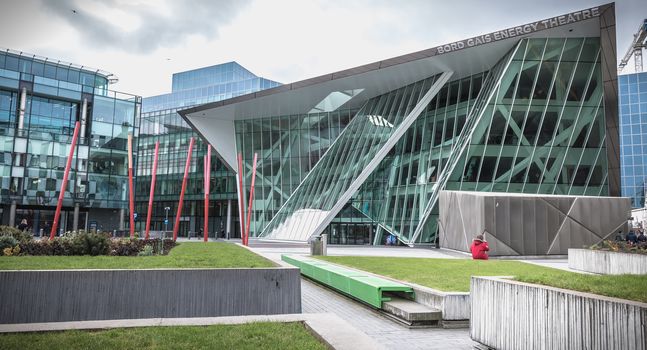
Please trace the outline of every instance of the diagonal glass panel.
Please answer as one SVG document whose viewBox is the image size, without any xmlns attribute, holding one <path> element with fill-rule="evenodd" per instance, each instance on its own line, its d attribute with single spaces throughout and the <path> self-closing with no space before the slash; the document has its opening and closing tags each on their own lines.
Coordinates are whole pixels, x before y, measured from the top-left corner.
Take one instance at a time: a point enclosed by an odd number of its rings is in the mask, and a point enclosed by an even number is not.
<svg viewBox="0 0 647 350">
<path fill-rule="evenodd" d="M 369 100 L 353 119 L 305 178 L 263 231 L 260 236 L 270 239 L 304 241 L 322 232 L 325 228 L 402 136 L 451 76 L 452 72 L 446 72 L 414 83 Z"/>
<path fill-rule="evenodd" d="M 440 194 L 441 189 L 444 189 L 452 173 L 461 160 L 465 151 L 473 141 L 473 136 L 483 132 L 484 128 L 489 129 L 489 123 L 482 123 L 481 120 L 484 116 L 488 122 L 491 120 L 492 108 L 490 102 L 498 92 L 505 74 L 520 46 L 519 43 L 505 56 L 495 65 L 486 78 L 483 86 L 470 112 L 465 125 L 460 134 L 453 143 L 444 168 L 432 190 L 433 191 L 425 207 L 424 213 L 413 234 L 410 238 L 399 237 L 404 243 L 412 244 L 421 235 L 426 222 L 435 206 Z M 476 159 L 475 162 L 480 162 L 480 159 Z M 478 172 L 473 175 L 477 176 Z"/>
</svg>

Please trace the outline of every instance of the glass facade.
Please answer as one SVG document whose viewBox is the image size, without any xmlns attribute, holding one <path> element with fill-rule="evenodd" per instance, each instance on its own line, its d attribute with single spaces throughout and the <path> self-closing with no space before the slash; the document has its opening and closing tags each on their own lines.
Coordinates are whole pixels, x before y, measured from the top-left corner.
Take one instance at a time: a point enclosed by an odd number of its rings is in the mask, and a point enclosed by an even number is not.
<svg viewBox="0 0 647 350">
<path fill-rule="evenodd" d="M 278 239 L 303 240 L 303 236 L 327 232 L 331 243 L 383 244 L 385 235 L 393 234 L 403 243 L 433 243 L 436 239 L 437 200 L 441 189 L 572 195 L 609 195 L 606 136 L 601 61 L 600 38 L 584 38 L 546 38 L 522 39 L 489 70 L 448 81 L 417 113 L 416 118 L 383 158 L 376 156 L 389 138 L 430 88 L 434 76 L 370 99 L 360 109 L 235 121 L 237 146 L 242 151 L 246 168 L 251 168 L 253 152 L 260 152 L 251 230 L 252 235 Z M 367 168 L 371 174 L 356 189 L 354 181 Z M 348 122 L 337 131 L 342 114 Z M 248 175 L 243 186 L 248 189 L 251 179 Z M 349 200 L 342 196 L 348 191 L 353 192 Z"/>
<path fill-rule="evenodd" d="M 619 98 L 621 169 L 621 186 L 622 196 L 631 198 L 633 208 L 643 208 L 645 204 L 645 197 L 647 174 L 647 72 L 639 73 L 618 76 Z"/>
<path fill-rule="evenodd" d="M 138 136 L 138 115 L 141 105 L 141 97 L 109 91 L 107 87 L 112 78 L 108 73 L 90 70 L 75 65 L 8 50 L 0 52 L 0 145 L 2 152 L 0 171 L 3 177 L 0 198 L 2 205 L 2 223 L 15 224 L 26 218 L 34 233 L 38 233 L 51 222 L 58 198 L 75 123 L 79 121 L 83 124 L 63 205 L 62 231 L 72 229 L 74 219 L 73 208 L 79 206 L 78 228 L 94 228 L 108 230 L 119 229 L 119 216 L 127 206 L 127 135 Z"/>
<path fill-rule="evenodd" d="M 203 159 L 207 151 L 207 146 L 203 141 L 179 115 L 177 110 L 203 103 L 212 102 L 258 91 L 263 89 L 280 85 L 276 82 L 256 76 L 235 62 L 234 62 L 173 74 L 172 93 L 144 98 L 138 149 L 139 153 L 136 174 L 135 213 L 137 211 L 136 230 L 144 232 L 147 213 L 155 144 L 160 141 L 155 193 L 151 224 L 151 231 L 172 230 L 180 193 L 189 141 L 192 136 L 196 140 L 192 155 L 179 230 L 179 235 L 185 237 L 195 237 L 203 227 L 204 209 L 204 196 Z M 236 175 L 212 152 L 211 167 L 209 213 L 209 237 L 223 236 L 240 237 L 236 189 Z M 169 208 L 168 213 L 169 220 L 166 225 L 167 212 L 164 208 Z"/>
</svg>

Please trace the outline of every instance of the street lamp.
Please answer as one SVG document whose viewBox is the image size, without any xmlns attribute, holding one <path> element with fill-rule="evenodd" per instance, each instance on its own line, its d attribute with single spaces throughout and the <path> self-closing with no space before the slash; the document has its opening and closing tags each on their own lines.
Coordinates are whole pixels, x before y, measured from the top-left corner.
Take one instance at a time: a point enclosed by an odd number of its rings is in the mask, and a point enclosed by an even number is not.
<svg viewBox="0 0 647 350">
<path fill-rule="evenodd" d="M 167 207 L 164 208 L 165 212 L 165 232 L 169 231 L 168 230 L 168 213 L 171 208 L 167 206 Z"/>
</svg>

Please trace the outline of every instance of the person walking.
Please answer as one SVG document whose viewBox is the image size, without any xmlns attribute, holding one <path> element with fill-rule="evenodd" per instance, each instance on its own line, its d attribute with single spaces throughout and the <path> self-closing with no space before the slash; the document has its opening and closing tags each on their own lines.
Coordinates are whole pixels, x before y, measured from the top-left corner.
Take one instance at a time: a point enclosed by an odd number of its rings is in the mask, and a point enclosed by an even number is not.
<svg viewBox="0 0 647 350">
<path fill-rule="evenodd" d="M 483 235 L 477 235 L 475 239 L 474 239 L 470 248 L 472 255 L 473 259 L 488 260 L 488 254 L 489 248 L 488 244 L 484 239 Z"/>
</svg>

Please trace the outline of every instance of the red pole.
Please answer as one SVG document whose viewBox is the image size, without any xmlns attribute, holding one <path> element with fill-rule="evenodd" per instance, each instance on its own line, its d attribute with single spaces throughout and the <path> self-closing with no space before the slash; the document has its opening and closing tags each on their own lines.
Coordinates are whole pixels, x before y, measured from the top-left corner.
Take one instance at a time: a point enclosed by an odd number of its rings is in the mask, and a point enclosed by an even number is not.
<svg viewBox="0 0 647 350">
<path fill-rule="evenodd" d="M 252 207 L 254 195 L 254 189 L 256 169 L 257 157 L 257 153 L 255 153 L 254 156 L 252 168 L 252 173 L 250 191 L 250 195 L 248 208 L 246 220 L 246 227 L 245 234 L 244 245 L 248 246 L 249 240 L 249 235 L 250 221 L 252 213 Z"/>
<path fill-rule="evenodd" d="M 183 201 L 186 188 L 186 184 L 189 170 L 191 162 L 191 158 L 192 150 L 194 143 L 194 138 L 191 136 L 190 140 L 187 157 L 185 165 L 184 177 L 183 178 L 180 196 L 179 202 L 175 220 L 175 224 L 173 230 L 173 240 L 176 242 L 179 228 L 180 218 L 182 210 Z"/>
<path fill-rule="evenodd" d="M 155 145 L 154 159 L 153 163 L 152 174 L 150 189 L 148 206 L 148 210 L 146 222 L 146 226 L 145 239 L 150 239 L 149 231 L 150 233 L 150 224 L 152 213 L 154 193 L 158 160 L 159 146 L 160 142 L 158 140 Z"/>
<path fill-rule="evenodd" d="M 238 155 L 238 175 L 239 187 L 238 185 L 239 193 L 238 201 L 239 203 L 239 216 L 241 235 L 241 239 L 244 245 L 244 225 L 245 219 L 243 190 L 244 192 L 243 185 L 243 166 L 242 155 L 240 152 Z"/>
<path fill-rule="evenodd" d="M 204 161 L 205 165 L 205 197 L 204 220 L 204 242 L 208 242 L 208 229 L 209 205 L 210 183 L 210 171 L 211 147 L 208 143 L 207 148 L 207 154 Z"/>
<path fill-rule="evenodd" d="M 133 180 L 132 147 L 132 136 L 129 132 L 127 142 L 128 140 L 128 168 L 129 190 L 129 209 L 130 231 L 130 238 L 133 239 L 134 237 L 134 201 Z"/>
<path fill-rule="evenodd" d="M 59 197 L 54 217 L 50 234 L 50 241 L 54 238 L 57 230 L 62 206 L 67 183 L 73 157 L 76 146 L 76 142 L 78 135 L 80 127 L 80 122 L 77 121 L 75 126 L 71 143 L 69 155 L 67 159 L 64 175 L 59 195 Z"/>
</svg>

